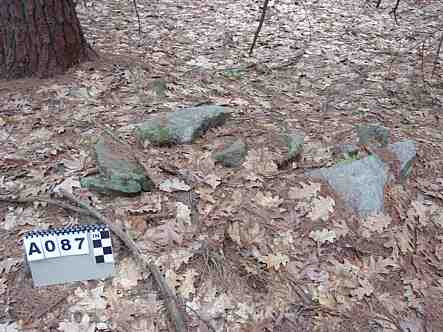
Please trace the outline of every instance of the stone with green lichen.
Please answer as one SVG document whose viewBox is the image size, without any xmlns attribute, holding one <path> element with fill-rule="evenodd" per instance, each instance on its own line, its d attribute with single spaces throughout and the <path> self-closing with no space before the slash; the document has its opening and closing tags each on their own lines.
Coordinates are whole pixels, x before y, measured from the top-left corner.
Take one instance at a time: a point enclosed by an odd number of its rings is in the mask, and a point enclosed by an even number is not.
<svg viewBox="0 0 443 332">
<path fill-rule="evenodd" d="M 287 160 L 291 160 L 298 156 L 301 153 L 304 142 L 304 137 L 305 137 L 304 133 L 300 132 L 287 132 L 289 133 L 285 133 L 283 137 L 288 148 L 288 151 Z"/>
<path fill-rule="evenodd" d="M 247 153 L 247 149 L 246 145 L 243 140 L 239 139 L 231 144 L 227 144 L 227 147 L 221 151 L 214 153 L 213 158 L 217 161 L 222 163 L 226 167 L 237 167 L 241 165 L 244 161 Z"/>
<path fill-rule="evenodd" d="M 415 141 L 411 140 L 407 140 L 399 142 L 391 144 L 386 148 L 391 152 L 394 153 L 396 157 L 400 164 L 400 172 L 399 176 L 402 181 L 411 174 L 412 168 L 414 162 L 416 158 L 416 146 Z"/>
<path fill-rule="evenodd" d="M 102 137 L 98 141 L 95 147 L 95 151 L 97 167 L 99 171 L 99 175 L 82 178 L 80 181 L 81 186 L 105 193 L 110 192 L 128 194 L 134 194 L 143 191 L 151 191 L 154 186 L 153 182 L 145 173 L 144 167 L 136 161 L 136 159 L 122 146 L 110 140 L 106 140 Z"/>
<path fill-rule="evenodd" d="M 359 144 L 363 145 L 367 145 L 379 147 L 386 147 L 389 142 L 390 130 L 385 127 L 377 125 L 361 125 L 357 127 L 359 140 Z"/>
<path fill-rule="evenodd" d="M 126 194 L 133 194 L 138 193 L 142 191 L 141 185 L 137 181 L 131 180 L 123 180 L 118 178 L 110 179 L 100 175 L 96 175 L 80 179 L 81 186 L 87 188 L 103 193 L 116 192 L 120 192 Z"/>
<path fill-rule="evenodd" d="M 162 98 L 166 97 L 167 83 L 164 79 L 157 79 L 153 81 L 152 82 L 152 87 L 157 97 Z"/>
<path fill-rule="evenodd" d="M 162 116 L 158 116 L 146 121 L 138 126 L 135 131 L 136 136 L 143 145 L 147 142 L 156 145 L 183 144 L 191 143 L 206 132 L 210 128 L 223 125 L 229 116 L 231 111 L 227 108 L 219 106 L 207 105 L 203 106 L 183 109 Z"/>
</svg>

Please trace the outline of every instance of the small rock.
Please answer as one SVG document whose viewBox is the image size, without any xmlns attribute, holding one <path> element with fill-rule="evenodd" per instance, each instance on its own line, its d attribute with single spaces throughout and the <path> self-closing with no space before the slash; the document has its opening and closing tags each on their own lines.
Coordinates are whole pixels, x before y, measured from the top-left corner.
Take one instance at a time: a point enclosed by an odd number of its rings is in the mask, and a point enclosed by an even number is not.
<svg viewBox="0 0 443 332">
<path fill-rule="evenodd" d="M 143 166 L 139 164 L 126 148 L 116 142 L 111 138 L 106 138 L 102 137 L 98 141 L 95 148 L 97 167 L 99 171 L 99 175 L 82 178 L 80 181 L 81 186 L 89 188 L 104 193 L 114 192 L 116 193 L 131 194 L 138 193 L 142 191 L 151 191 L 154 186 L 153 182 L 145 173 Z"/>
<path fill-rule="evenodd" d="M 375 125 L 362 125 L 357 128 L 358 132 L 359 142 L 360 145 L 372 145 L 376 147 L 386 147 L 389 142 L 390 130 L 386 127 Z"/>
<path fill-rule="evenodd" d="M 226 167 L 237 167 L 241 165 L 245 159 L 247 152 L 246 144 L 240 139 L 239 139 L 231 144 L 230 144 L 225 148 L 221 151 L 214 154 L 213 157 L 216 161 L 220 162 Z"/>
<path fill-rule="evenodd" d="M 167 83 L 165 80 L 161 79 L 157 79 L 153 81 L 152 82 L 152 88 L 155 92 L 156 96 L 160 98 L 165 98 L 166 96 L 167 87 Z"/>
<path fill-rule="evenodd" d="M 304 133 L 300 132 L 292 132 L 284 134 L 284 139 L 288 147 L 288 154 L 287 159 L 290 160 L 294 159 L 296 157 L 301 153 L 304 142 L 304 137 L 305 137 Z"/>
<path fill-rule="evenodd" d="M 306 173 L 309 177 L 325 179 L 331 187 L 341 196 L 347 206 L 355 211 L 360 217 L 366 217 L 373 214 L 382 213 L 384 209 L 384 187 L 388 177 L 388 170 L 385 164 L 376 156 L 372 155 L 365 158 L 348 163 L 339 164 L 330 168 L 324 168 Z"/>
<path fill-rule="evenodd" d="M 230 113 L 229 109 L 224 107 L 211 105 L 205 105 L 203 106 L 183 109 L 158 117 L 153 118 L 143 123 L 136 128 L 135 135 L 143 144 L 147 141 L 156 145 L 182 144 L 191 143 L 197 138 L 204 134 L 209 128 L 219 126 L 224 124 Z"/>
<path fill-rule="evenodd" d="M 409 176 L 412 170 L 412 165 L 416 158 L 416 146 L 415 141 L 411 140 L 399 142 L 392 144 L 390 144 L 387 148 L 390 152 L 394 153 L 400 163 L 400 179 L 403 179 Z"/>
</svg>

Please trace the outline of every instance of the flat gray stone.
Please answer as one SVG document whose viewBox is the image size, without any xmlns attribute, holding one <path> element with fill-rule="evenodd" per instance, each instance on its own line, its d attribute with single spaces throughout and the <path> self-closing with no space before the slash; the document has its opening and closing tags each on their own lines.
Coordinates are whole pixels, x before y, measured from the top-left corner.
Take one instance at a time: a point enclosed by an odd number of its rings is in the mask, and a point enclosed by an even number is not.
<svg viewBox="0 0 443 332">
<path fill-rule="evenodd" d="M 298 156 L 301 153 L 304 142 L 305 135 L 303 132 L 299 131 L 295 131 L 284 134 L 284 139 L 287 145 L 288 149 L 288 151 L 287 160 L 291 160 Z"/>
<path fill-rule="evenodd" d="M 210 128 L 223 125 L 230 114 L 231 110 L 225 107 L 210 105 L 182 109 L 162 116 L 154 117 L 138 126 L 135 131 L 137 138 L 143 143 L 146 141 L 156 145 L 182 144 L 191 143 L 206 132 Z"/>
<path fill-rule="evenodd" d="M 378 147 L 386 147 L 389 142 L 390 132 L 389 128 L 384 127 L 379 125 L 361 125 L 357 127 L 359 142 L 360 145 L 372 145 Z"/>
<path fill-rule="evenodd" d="M 214 153 L 213 158 L 217 161 L 222 163 L 226 167 L 237 167 L 241 165 L 244 161 L 247 153 L 247 149 L 246 145 L 243 140 L 239 139 L 231 144 L 227 144 L 227 147 L 220 152 Z"/>
<path fill-rule="evenodd" d="M 395 154 L 397 158 L 400 163 L 400 178 L 403 179 L 407 177 L 411 173 L 412 169 L 412 165 L 416 158 L 416 145 L 415 141 L 411 140 L 406 140 L 408 141 L 403 141 L 388 145 L 387 149 L 391 152 Z"/>
<path fill-rule="evenodd" d="M 384 186 L 388 179 L 388 169 L 384 163 L 376 156 L 368 156 L 368 157 L 348 163 L 340 164 L 330 168 L 324 168 L 308 172 L 307 175 L 313 178 L 325 179 L 332 188 L 344 201 L 347 206 L 356 212 L 359 216 L 364 217 L 383 212 L 384 208 Z"/>
</svg>

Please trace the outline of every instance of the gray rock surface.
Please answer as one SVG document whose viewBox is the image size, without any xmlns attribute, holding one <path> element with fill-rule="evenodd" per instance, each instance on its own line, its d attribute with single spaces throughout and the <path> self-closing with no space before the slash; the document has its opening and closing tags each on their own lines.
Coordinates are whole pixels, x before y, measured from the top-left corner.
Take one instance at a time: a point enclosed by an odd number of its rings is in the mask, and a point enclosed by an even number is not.
<svg viewBox="0 0 443 332">
<path fill-rule="evenodd" d="M 209 128 L 219 126 L 224 124 L 230 113 L 230 109 L 220 106 L 206 105 L 192 108 L 187 108 L 163 115 L 155 117 L 143 123 L 135 130 L 135 134 L 142 143 L 148 141 L 153 144 L 158 145 L 180 144 L 191 143 L 197 138 L 206 132 Z"/>
<path fill-rule="evenodd" d="M 288 147 L 288 153 L 287 160 L 291 160 L 298 156 L 301 152 L 304 142 L 305 133 L 301 132 L 294 131 L 285 134 L 284 139 Z"/>
<path fill-rule="evenodd" d="M 214 153 L 213 158 L 217 161 L 222 163 L 226 167 L 237 167 L 241 165 L 245 159 L 247 152 L 246 145 L 243 140 L 239 139 L 231 144 L 227 144 L 227 147 L 222 150 L 222 151 Z"/>
<path fill-rule="evenodd" d="M 357 128 L 359 140 L 359 144 L 364 145 L 372 145 L 378 147 L 385 147 L 388 145 L 389 141 L 390 132 L 389 128 L 377 125 L 361 125 Z"/>
<path fill-rule="evenodd" d="M 359 216 L 364 217 L 374 214 L 383 212 L 384 206 L 384 188 L 385 184 L 388 179 L 388 170 L 385 164 L 376 156 L 369 156 L 365 158 L 348 163 L 340 164 L 330 168 L 324 168 L 306 173 L 308 176 L 325 180 L 343 200 L 347 206 L 356 212 Z"/>
<path fill-rule="evenodd" d="M 416 145 L 415 141 L 411 140 L 406 140 L 408 141 L 403 141 L 388 145 L 387 149 L 396 155 L 398 160 L 400 163 L 400 178 L 403 179 L 407 177 L 411 173 L 412 169 L 412 165 L 416 158 Z"/>
</svg>

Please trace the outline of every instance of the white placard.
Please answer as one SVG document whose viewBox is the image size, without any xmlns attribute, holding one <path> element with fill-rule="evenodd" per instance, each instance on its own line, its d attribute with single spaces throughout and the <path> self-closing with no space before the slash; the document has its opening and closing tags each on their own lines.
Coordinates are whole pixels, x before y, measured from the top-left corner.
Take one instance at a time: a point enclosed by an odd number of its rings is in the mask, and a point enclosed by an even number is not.
<svg viewBox="0 0 443 332">
<path fill-rule="evenodd" d="M 89 245 L 86 231 L 79 233 L 70 233 L 57 235 L 57 241 L 61 256 L 84 255 L 89 253 Z"/>
<path fill-rule="evenodd" d="M 27 260 L 30 261 L 34 261 L 41 260 L 45 259 L 40 237 L 32 236 L 33 237 L 28 237 L 24 239 L 24 243 L 26 252 Z"/>
<path fill-rule="evenodd" d="M 55 235 L 51 234 L 46 234 L 40 238 L 41 240 L 42 247 L 44 254 L 45 258 L 53 258 L 58 257 L 61 255 L 60 254 L 57 237 Z"/>
</svg>

